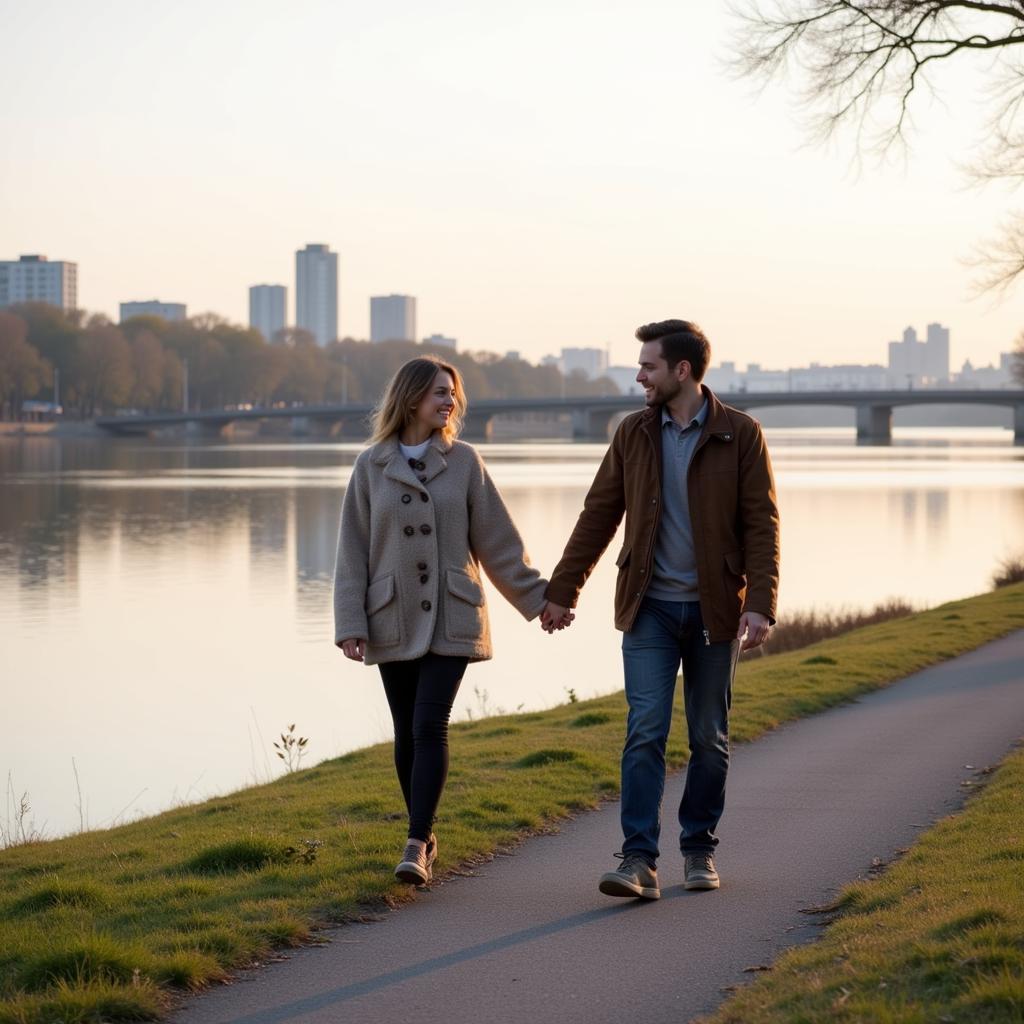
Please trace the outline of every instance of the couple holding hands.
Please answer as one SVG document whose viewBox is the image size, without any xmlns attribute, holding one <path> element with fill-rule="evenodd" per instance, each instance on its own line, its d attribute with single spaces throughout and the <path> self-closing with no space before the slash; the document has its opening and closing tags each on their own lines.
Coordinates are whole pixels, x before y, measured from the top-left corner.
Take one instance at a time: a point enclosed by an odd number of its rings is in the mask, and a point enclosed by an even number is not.
<svg viewBox="0 0 1024 1024">
<path fill-rule="evenodd" d="M 701 382 L 710 360 L 710 343 L 693 322 L 670 320 L 639 327 L 638 381 L 644 388 L 646 407 L 620 422 L 550 582 L 531 566 L 518 531 L 477 450 L 457 438 L 468 403 L 456 368 L 434 358 L 415 358 L 397 370 L 374 414 L 371 444 L 356 460 L 343 503 L 334 587 L 335 641 L 347 658 L 378 666 L 394 723 L 396 771 L 409 815 L 408 841 L 394 874 L 408 884 L 429 883 L 439 847 L 432 826 L 448 772 L 448 726 L 451 710 L 468 663 L 493 656 L 480 566 L 503 597 L 549 633 L 569 626 L 580 590 L 626 516 L 614 601 L 615 626 L 621 633 L 628 714 L 622 764 L 620 864 L 600 877 L 599 890 L 609 896 L 659 898 L 657 869 L 666 748 L 677 676 L 682 665 L 690 756 L 678 820 L 686 889 L 718 889 L 715 830 L 723 812 L 729 755 L 728 716 L 738 652 L 762 645 L 774 622 L 779 566 L 779 521 L 770 461 L 761 428 L 750 416 L 723 404 Z"/>
</svg>

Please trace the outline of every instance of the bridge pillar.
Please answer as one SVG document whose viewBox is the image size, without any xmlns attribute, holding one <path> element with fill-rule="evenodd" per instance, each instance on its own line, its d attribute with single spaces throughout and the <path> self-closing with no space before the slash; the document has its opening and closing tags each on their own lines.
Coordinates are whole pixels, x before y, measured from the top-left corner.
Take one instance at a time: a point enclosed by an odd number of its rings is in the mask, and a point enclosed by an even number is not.
<svg viewBox="0 0 1024 1024">
<path fill-rule="evenodd" d="M 1024 402 L 1014 406 L 1014 444 L 1024 444 Z"/>
<path fill-rule="evenodd" d="M 574 439 L 583 440 L 607 441 L 610 423 L 618 410 L 595 410 L 581 409 L 572 411 L 572 427 Z"/>
<path fill-rule="evenodd" d="M 336 436 L 340 433 L 342 426 L 342 420 L 331 420 L 323 417 L 297 416 L 291 418 L 291 435 L 298 437 L 331 438 Z"/>
<path fill-rule="evenodd" d="M 208 438 L 229 438 L 233 435 L 234 421 L 230 420 L 193 420 L 186 423 L 186 434 Z"/>
<path fill-rule="evenodd" d="M 856 427 L 858 440 L 876 443 L 887 443 L 891 441 L 892 413 L 892 407 L 885 405 L 865 405 L 856 406 Z"/>
<path fill-rule="evenodd" d="M 370 435 L 370 425 L 367 417 L 351 417 L 338 423 L 339 429 L 335 436 L 339 438 L 352 441 L 357 440 L 365 440 Z"/>
<path fill-rule="evenodd" d="M 474 413 L 470 412 L 464 421 L 461 436 L 470 441 L 490 441 L 492 434 L 492 414 Z"/>
</svg>

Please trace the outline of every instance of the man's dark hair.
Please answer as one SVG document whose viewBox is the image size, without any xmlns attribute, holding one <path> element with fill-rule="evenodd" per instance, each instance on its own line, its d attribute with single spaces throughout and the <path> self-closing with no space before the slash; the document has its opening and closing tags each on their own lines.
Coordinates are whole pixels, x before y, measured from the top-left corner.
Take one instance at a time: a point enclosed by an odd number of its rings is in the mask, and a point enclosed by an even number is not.
<svg viewBox="0 0 1024 1024">
<path fill-rule="evenodd" d="M 711 350 L 709 341 L 699 327 L 691 322 L 676 319 L 672 319 L 640 326 L 636 329 L 635 336 L 641 342 L 660 340 L 662 355 L 670 369 L 674 369 L 680 361 L 685 360 L 690 364 L 692 377 L 698 383 L 702 380 L 710 361 Z"/>
</svg>

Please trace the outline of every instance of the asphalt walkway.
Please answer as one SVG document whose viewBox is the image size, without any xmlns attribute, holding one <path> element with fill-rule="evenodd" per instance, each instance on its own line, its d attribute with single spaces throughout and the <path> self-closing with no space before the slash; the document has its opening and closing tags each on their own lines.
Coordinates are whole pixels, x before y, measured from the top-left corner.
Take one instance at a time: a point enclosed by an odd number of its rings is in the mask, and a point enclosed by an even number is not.
<svg viewBox="0 0 1024 1024">
<path fill-rule="evenodd" d="M 617 801 L 566 824 L 558 834 L 531 839 L 514 852 L 435 888 L 380 922 L 332 930 L 330 945 L 310 948 L 189 1001 L 174 1018 L 176 1024 L 268 1024 L 338 1022 L 405 1024 L 519 1024 L 632 1022 L 681 1024 L 718 1006 L 729 988 L 753 977 L 748 969 L 769 964 L 785 947 L 814 938 L 818 925 L 802 910 L 828 902 L 840 888 L 911 844 L 924 827 L 959 807 L 975 770 L 999 761 L 1024 733 L 1024 630 L 962 657 L 936 666 L 850 704 L 786 726 L 749 745 L 735 747 L 717 862 L 723 880 L 720 891 L 690 893 L 682 888 L 682 859 L 675 851 L 674 811 L 682 791 L 682 774 L 669 779 L 660 869 L 661 901 L 618 901 L 597 892 L 598 876 L 612 867 L 620 841 Z"/>
</svg>

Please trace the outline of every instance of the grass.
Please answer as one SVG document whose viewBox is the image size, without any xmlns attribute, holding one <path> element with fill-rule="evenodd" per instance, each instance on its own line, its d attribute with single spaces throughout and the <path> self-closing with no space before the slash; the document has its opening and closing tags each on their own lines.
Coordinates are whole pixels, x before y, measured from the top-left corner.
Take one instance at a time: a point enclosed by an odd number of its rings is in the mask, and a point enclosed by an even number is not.
<svg viewBox="0 0 1024 1024">
<path fill-rule="evenodd" d="M 793 1024 L 828 1020 L 844 1024 L 917 1024 L 921 1022 L 961 1022 L 965 1024 L 1017 1024 L 1024 1019 L 1024 749 L 1019 749 L 1006 759 L 991 780 L 961 811 L 924 833 L 911 850 L 878 878 L 846 888 L 835 907 L 838 915 L 818 942 L 785 953 L 769 972 L 736 994 L 702 1024 Z"/>
<path fill-rule="evenodd" d="M 380 744 L 285 776 L 271 783 L 111 829 L 21 845 L 0 852 L 0 1024 L 148 1019 L 166 1012 L 174 993 L 197 989 L 280 948 L 310 942 L 323 925 L 364 918 L 416 895 L 393 881 L 392 870 L 406 830 L 389 744 Z M 499 848 L 617 793 L 625 707 L 622 692 L 538 712 L 457 724 L 452 729 L 452 767 L 438 826 L 442 869 L 479 861 Z M 1024 583 L 740 666 L 734 693 L 732 736 L 746 742 L 787 720 L 823 710 L 1024 626 Z M 685 764 L 684 731 L 677 722 L 667 753 L 671 768 Z M 291 856 L 289 851 L 313 850 L 314 856 Z"/>
</svg>

